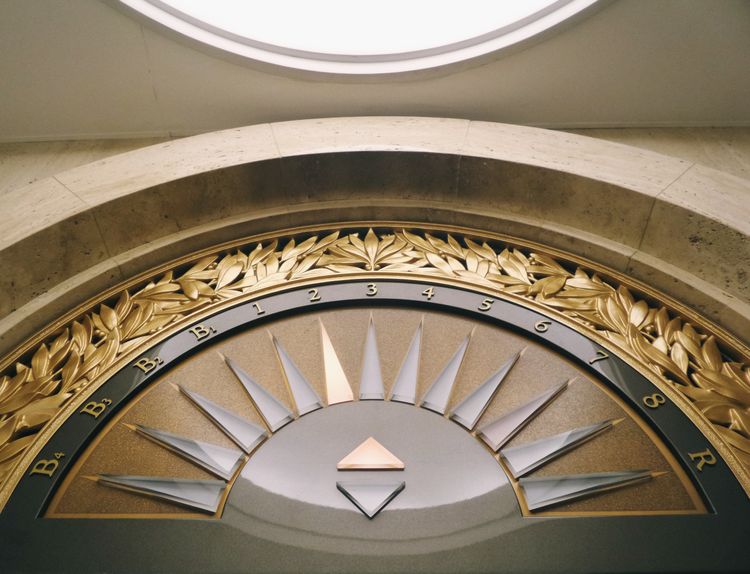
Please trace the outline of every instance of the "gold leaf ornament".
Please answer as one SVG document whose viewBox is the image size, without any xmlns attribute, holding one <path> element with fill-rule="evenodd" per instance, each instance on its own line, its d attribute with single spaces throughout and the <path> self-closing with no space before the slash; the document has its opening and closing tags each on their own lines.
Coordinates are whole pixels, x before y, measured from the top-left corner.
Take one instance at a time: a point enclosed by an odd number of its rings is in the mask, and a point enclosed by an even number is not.
<svg viewBox="0 0 750 574">
<path fill-rule="evenodd" d="M 268 287 L 325 276 L 370 273 L 441 276 L 474 288 L 479 284 L 500 296 L 519 297 L 558 314 L 607 339 L 647 365 L 669 386 L 681 394 L 706 418 L 740 461 L 750 469 L 750 369 L 748 358 L 735 348 L 731 360 L 722 341 L 704 334 L 676 311 L 635 297 L 625 285 L 601 279 L 595 272 L 538 250 L 453 234 L 399 229 L 368 229 L 344 233 L 339 230 L 233 246 L 231 250 L 202 256 L 120 293 L 87 309 L 49 338 L 18 357 L 10 357 L 0 377 L 0 481 L 4 480 L 47 422 L 114 364 L 148 344 L 150 337 L 197 313 Z"/>
</svg>

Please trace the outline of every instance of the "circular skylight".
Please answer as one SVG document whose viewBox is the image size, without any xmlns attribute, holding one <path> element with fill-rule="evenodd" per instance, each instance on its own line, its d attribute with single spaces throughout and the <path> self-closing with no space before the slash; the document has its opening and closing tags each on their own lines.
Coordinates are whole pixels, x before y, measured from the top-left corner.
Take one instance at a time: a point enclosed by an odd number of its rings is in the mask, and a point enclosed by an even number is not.
<svg viewBox="0 0 750 574">
<path fill-rule="evenodd" d="M 251 2 L 243 0 L 121 0 L 126 4 L 154 20 L 196 40 L 241 56 L 282 66 L 336 73 L 388 73 L 433 67 L 471 58 L 518 43 L 555 25 L 593 4 L 596 0 L 464 0 L 460 2 L 441 0 L 275 0 L 268 2 Z"/>
</svg>

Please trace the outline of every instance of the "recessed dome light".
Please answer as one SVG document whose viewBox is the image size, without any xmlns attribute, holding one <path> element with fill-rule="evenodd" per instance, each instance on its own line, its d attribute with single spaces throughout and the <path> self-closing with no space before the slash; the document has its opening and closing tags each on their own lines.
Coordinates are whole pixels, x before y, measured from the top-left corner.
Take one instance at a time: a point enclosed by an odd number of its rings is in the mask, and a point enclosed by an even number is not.
<svg viewBox="0 0 750 574">
<path fill-rule="evenodd" d="M 381 0 L 374 2 L 343 0 L 277 0 L 261 3 L 238 0 L 120 0 L 126 5 L 188 37 L 222 50 L 254 60 L 292 68 L 332 73 L 355 74 L 393 73 L 440 66 L 472 58 L 508 47 L 543 32 L 594 4 L 597 0 L 526 0 L 519 2 L 480 0 L 465 0 L 460 3 L 443 0 Z"/>
</svg>

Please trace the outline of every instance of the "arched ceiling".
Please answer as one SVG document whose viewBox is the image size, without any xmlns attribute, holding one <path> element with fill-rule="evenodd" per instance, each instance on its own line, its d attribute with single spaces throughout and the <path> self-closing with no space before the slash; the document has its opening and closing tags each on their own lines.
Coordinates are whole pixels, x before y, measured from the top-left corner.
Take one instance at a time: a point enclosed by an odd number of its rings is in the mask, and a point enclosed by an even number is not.
<svg viewBox="0 0 750 574">
<path fill-rule="evenodd" d="M 361 79 L 311 75 L 232 61 L 165 32 L 130 13 L 116 1 L 73 0 L 51 2 L 5 1 L 0 8 L 0 71 L 4 80 L 0 96 L 0 141 L 183 135 L 242 125 L 310 117 L 356 115 L 423 115 L 467 118 L 560 128 L 634 126 L 735 126 L 750 125 L 750 83 L 746 54 L 750 53 L 750 3 L 743 0 L 663 0 L 656 2 L 617 0 L 600 4 L 600 9 L 509 54 L 443 70 L 392 77 Z"/>
<path fill-rule="evenodd" d="M 63 172 L 0 196 L 0 264 L 6 272 L 0 280 L 0 290 L 12 296 L 0 299 L 0 344 L 9 346 L 43 326 L 58 310 L 71 308 L 113 284 L 191 251 L 259 233 L 326 222 L 361 221 L 422 221 L 500 232 L 582 256 L 662 290 L 741 336 L 748 332 L 750 288 L 743 265 L 748 256 L 748 182 L 690 162 L 596 139 L 534 128 L 452 119 L 363 117 L 322 119 L 257 125 L 183 138 L 106 159 Z"/>
</svg>

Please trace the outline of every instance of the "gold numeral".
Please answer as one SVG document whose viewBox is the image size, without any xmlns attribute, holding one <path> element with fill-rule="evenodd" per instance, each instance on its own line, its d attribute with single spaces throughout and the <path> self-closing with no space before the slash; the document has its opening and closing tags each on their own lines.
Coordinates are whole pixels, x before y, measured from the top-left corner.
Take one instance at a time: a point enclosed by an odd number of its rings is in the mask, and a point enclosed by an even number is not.
<svg viewBox="0 0 750 574">
<path fill-rule="evenodd" d="M 643 397 L 642 401 L 648 408 L 655 409 L 659 407 L 660 405 L 665 404 L 666 400 L 664 396 L 658 393 L 655 393 L 651 395 L 647 395 Z"/>
<path fill-rule="evenodd" d="M 599 350 L 600 351 L 596 351 L 596 356 L 587 362 L 591 365 L 599 361 L 601 361 L 609 358 L 608 354 L 604 352 Z"/>
<path fill-rule="evenodd" d="M 195 336 L 197 340 L 201 340 L 211 335 L 216 333 L 218 331 L 213 327 L 207 327 L 203 325 L 198 325 L 188 330 Z"/>
<path fill-rule="evenodd" d="M 482 302 L 480 306 L 479 305 L 478 310 L 486 312 L 486 311 L 490 310 L 491 307 L 494 302 L 494 300 L 489 298 L 485 298 Z"/>
<path fill-rule="evenodd" d="M 107 398 L 103 398 L 100 402 L 94 401 L 89 402 L 84 406 L 80 412 L 80 414 L 86 414 L 91 416 L 97 419 L 106 409 L 106 408 L 112 404 L 111 400 Z"/>
<path fill-rule="evenodd" d="M 308 293 L 310 296 L 309 301 L 312 302 L 316 302 L 321 300 L 321 298 L 319 294 L 318 289 L 313 288 L 308 291 Z"/>
<path fill-rule="evenodd" d="M 252 304 L 256 311 L 256 314 L 259 315 L 265 314 L 265 310 L 261 308 L 259 304 L 258 303 L 254 303 Z"/>
<path fill-rule="evenodd" d="M 700 452 L 694 453 L 688 453 L 690 457 L 693 461 L 698 461 L 696 464 L 698 472 L 702 470 L 705 465 L 713 466 L 717 463 L 717 459 L 709 449 Z"/>
<path fill-rule="evenodd" d="M 435 295 L 435 292 L 433 287 L 429 287 L 422 292 L 422 295 L 426 297 L 428 301 L 432 299 Z"/>
<path fill-rule="evenodd" d="M 32 475 L 36 474 L 52 477 L 59 466 L 59 460 L 65 456 L 65 454 L 61 452 L 56 452 L 54 455 L 54 459 L 42 459 L 36 462 L 29 474 Z"/>
<path fill-rule="evenodd" d="M 542 321 L 538 321 L 534 326 L 534 329 L 538 332 L 543 333 L 548 331 L 550 324 L 551 326 L 551 321 L 545 320 L 540 320 Z"/>
<path fill-rule="evenodd" d="M 374 283 L 369 283 L 368 285 L 367 283 L 367 288 L 366 295 L 369 296 L 373 296 L 377 295 L 378 291 L 378 286 Z"/>
<path fill-rule="evenodd" d="M 163 360 L 158 357 L 154 357 L 153 359 L 145 357 L 138 360 L 132 367 L 140 369 L 143 373 L 147 374 L 164 362 Z"/>
</svg>

